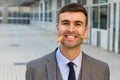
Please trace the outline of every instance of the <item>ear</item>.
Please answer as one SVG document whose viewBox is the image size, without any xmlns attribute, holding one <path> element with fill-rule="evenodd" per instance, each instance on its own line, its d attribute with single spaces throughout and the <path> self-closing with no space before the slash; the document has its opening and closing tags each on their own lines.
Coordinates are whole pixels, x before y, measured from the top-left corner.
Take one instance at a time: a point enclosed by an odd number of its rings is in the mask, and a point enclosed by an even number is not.
<svg viewBox="0 0 120 80">
<path fill-rule="evenodd" d="M 85 28 L 85 31 L 84 36 L 87 36 L 88 34 L 89 29 L 87 25 Z"/>
</svg>

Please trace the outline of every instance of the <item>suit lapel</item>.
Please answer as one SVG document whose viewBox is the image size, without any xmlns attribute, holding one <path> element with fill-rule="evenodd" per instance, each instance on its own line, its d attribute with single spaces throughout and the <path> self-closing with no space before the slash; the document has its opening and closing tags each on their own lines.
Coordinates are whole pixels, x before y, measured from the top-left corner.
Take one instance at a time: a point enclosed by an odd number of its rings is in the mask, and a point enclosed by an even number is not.
<svg viewBox="0 0 120 80">
<path fill-rule="evenodd" d="M 51 53 L 51 54 L 47 60 L 48 61 L 47 66 L 47 70 L 48 80 L 62 80 L 62 77 L 57 63 L 56 56 L 56 52 L 57 48 L 55 51 Z"/>
<path fill-rule="evenodd" d="M 53 52 L 49 57 L 47 60 L 48 62 L 46 66 L 47 66 L 47 70 L 48 80 L 57 80 L 56 77 L 56 66 L 55 53 Z M 54 54 L 53 55 L 53 53 L 54 53 Z"/>
<path fill-rule="evenodd" d="M 61 72 L 60 74 L 60 70 L 57 64 L 57 80 L 63 80 L 62 77 Z"/>
<path fill-rule="evenodd" d="M 80 75 L 79 80 L 89 80 L 89 60 L 88 62 L 87 57 L 83 52 L 82 54 L 82 60 L 81 71 Z"/>
</svg>

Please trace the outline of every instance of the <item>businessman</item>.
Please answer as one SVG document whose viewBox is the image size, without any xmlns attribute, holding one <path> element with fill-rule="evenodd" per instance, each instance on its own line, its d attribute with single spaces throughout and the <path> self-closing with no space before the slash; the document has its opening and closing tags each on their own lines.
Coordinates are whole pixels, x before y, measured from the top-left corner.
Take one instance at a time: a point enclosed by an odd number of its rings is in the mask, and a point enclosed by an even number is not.
<svg viewBox="0 0 120 80">
<path fill-rule="evenodd" d="M 88 16 L 86 11 L 84 7 L 80 4 L 76 3 L 71 3 L 66 5 L 61 8 L 58 14 L 58 20 L 56 25 L 56 29 L 58 36 L 58 41 L 60 44 L 61 45 L 57 48 L 54 51 L 47 55 L 38 59 L 28 62 L 27 66 L 26 75 L 26 80 L 110 80 L 110 76 L 108 64 L 93 58 L 89 56 L 81 50 L 81 46 L 85 38 L 86 40 L 87 38 L 88 28 L 87 24 L 88 20 Z"/>
</svg>

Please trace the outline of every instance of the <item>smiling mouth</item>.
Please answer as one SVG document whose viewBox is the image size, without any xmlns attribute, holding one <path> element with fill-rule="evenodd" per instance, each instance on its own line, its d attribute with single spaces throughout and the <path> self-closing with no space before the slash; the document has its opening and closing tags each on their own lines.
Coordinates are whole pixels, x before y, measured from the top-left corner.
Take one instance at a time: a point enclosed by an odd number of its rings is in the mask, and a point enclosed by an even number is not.
<svg viewBox="0 0 120 80">
<path fill-rule="evenodd" d="M 65 38 L 69 40 L 74 40 L 79 36 L 73 35 L 65 35 Z"/>
<path fill-rule="evenodd" d="M 64 36 L 67 40 L 72 41 L 78 38 L 78 36 L 70 35 L 64 35 L 66 36 L 62 35 L 58 37 L 57 42 L 57 43 L 61 43 L 64 38 Z M 82 39 L 88 40 L 89 38 L 86 36 L 81 36 Z"/>
<path fill-rule="evenodd" d="M 74 38 L 76 37 L 72 36 L 67 36 L 67 38 L 75 39 Z"/>
</svg>

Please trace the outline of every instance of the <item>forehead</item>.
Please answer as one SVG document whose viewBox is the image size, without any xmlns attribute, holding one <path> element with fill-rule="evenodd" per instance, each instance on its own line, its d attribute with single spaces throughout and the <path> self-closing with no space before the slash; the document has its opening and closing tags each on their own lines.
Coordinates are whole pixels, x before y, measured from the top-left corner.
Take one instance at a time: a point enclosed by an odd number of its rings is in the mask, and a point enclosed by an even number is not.
<svg viewBox="0 0 120 80">
<path fill-rule="evenodd" d="M 86 21 L 86 16 L 81 12 L 63 12 L 65 13 L 61 13 L 59 16 L 59 20 L 61 21 L 63 20 L 76 21 L 84 21 L 82 22 Z"/>
</svg>

